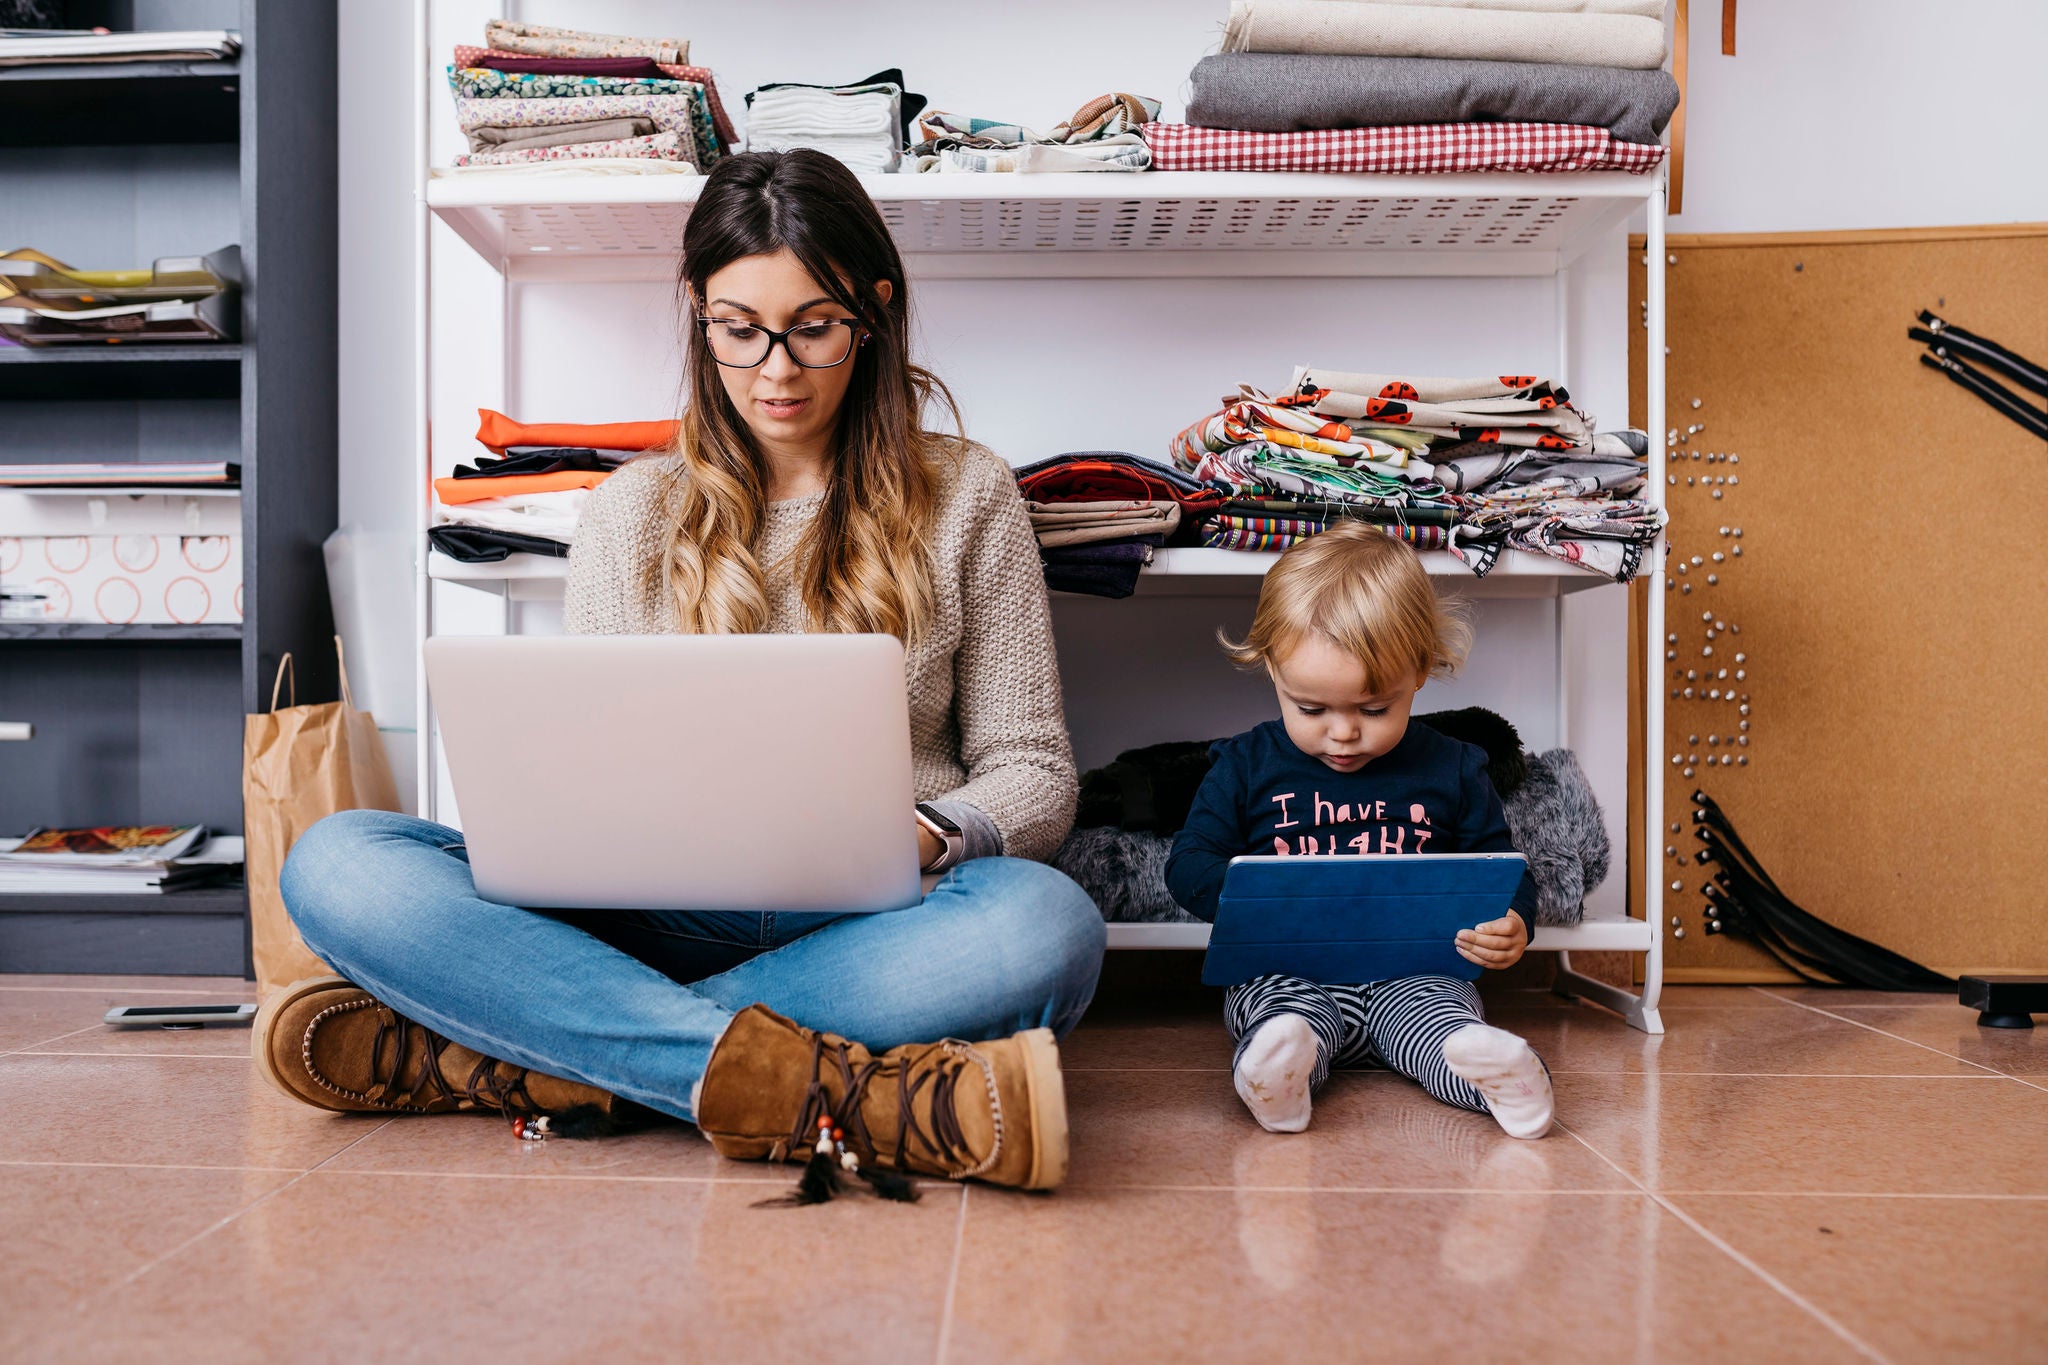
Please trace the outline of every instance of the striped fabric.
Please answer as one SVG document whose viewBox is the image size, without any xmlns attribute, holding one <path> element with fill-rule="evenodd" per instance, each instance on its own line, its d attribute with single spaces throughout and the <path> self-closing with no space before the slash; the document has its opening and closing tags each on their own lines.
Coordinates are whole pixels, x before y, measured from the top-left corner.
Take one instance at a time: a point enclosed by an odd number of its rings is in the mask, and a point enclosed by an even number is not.
<svg viewBox="0 0 2048 1365">
<path fill-rule="evenodd" d="M 1382 1067 L 1414 1080 L 1441 1103 L 1477 1112 L 1489 1112 L 1478 1089 L 1452 1072 L 1443 1056 L 1443 1040 L 1464 1025 L 1485 1022 L 1479 997 L 1471 982 L 1440 976 L 1401 978 L 1354 986 L 1320 985 L 1291 977 L 1265 976 L 1229 989 L 1225 1001 L 1225 1022 L 1236 1045 L 1233 1066 L 1257 1027 L 1283 1014 L 1298 1014 L 1308 1022 L 1318 1041 L 1316 1067 L 1311 1080 L 1311 1091 L 1321 1090 L 1332 1068 Z"/>
<path fill-rule="evenodd" d="M 1212 548 L 1258 551 L 1283 550 L 1328 528 L 1329 522 L 1321 519 L 1274 516 L 1219 515 L 1204 523 L 1201 530 L 1202 545 Z M 1449 543 L 1450 528 L 1442 526 L 1424 526 L 1378 523 L 1377 528 L 1389 536 L 1420 550 L 1445 548 Z"/>
</svg>

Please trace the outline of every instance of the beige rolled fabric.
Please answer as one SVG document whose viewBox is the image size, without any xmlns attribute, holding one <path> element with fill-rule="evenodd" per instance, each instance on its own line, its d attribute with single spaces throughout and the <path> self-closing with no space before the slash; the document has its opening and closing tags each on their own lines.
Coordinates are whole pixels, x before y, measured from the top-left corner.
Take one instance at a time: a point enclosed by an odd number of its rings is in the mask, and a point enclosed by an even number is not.
<svg viewBox="0 0 2048 1365">
<path fill-rule="evenodd" d="M 1233 0 L 1223 46 L 1225 52 L 1275 52 L 1394 57 L 1424 57 L 1650 69 L 1662 66 L 1668 52 L 1663 20 L 1627 13 L 1550 12 L 1519 9 L 1474 9 L 1434 4 L 1385 3 L 1381 0 Z"/>
</svg>

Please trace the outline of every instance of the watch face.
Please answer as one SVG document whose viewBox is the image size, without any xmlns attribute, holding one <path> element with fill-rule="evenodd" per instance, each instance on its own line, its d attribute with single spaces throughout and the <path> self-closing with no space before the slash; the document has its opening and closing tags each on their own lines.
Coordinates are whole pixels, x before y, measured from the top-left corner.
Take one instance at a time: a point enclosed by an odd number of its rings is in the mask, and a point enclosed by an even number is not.
<svg viewBox="0 0 2048 1365">
<path fill-rule="evenodd" d="M 919 814 L 944 835 L 961 835 L 959 826 L 929 805 L 921 803 L 916 807 Z"/>
</svg>

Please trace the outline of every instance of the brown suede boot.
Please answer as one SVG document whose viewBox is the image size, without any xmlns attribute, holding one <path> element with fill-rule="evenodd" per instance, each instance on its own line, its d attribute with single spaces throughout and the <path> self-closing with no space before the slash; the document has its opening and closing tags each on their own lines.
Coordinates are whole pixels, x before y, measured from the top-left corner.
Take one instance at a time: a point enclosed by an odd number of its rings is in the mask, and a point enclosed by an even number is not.
<svg viewBox="0 0 2048 1365">
<path fill-rule="evenodd" d="M 253 1053 L 259 1072 L 280 1092 L 303 1103 L 337 1112 L 439 1113 L 466 1110 L 496 1111 L 518 1116 L 559 1115 L 586 1105 L 615 1117 L 626 1103 L 595 1087 L 551 1077 L 477 1054 L 407 1019 L 337 975 L 298 981 L 275 992 L 261 1007 L 254 1022 Z"/>
<path fill-rule="evenodd" d="M 713 1051 L 696 1099 L 696 1124 L 719 1153 L 731 1159 L 806 1161 L 813 1153 L 822 1117 L 841 1131 L 863 1166 L 1031 1189 L 1052 1189 L 1065 1178 L 1068 1151 L 1064 1094 L 1056 1044 L 1049 1029 L 1033 1029 L 1000 1041 L 970 1044 L 956 1040 L 904 1045 L 877 1056 L 860 1044 L 802 1027 L 758 1004 L 737 1014 Z"/>
</svg>

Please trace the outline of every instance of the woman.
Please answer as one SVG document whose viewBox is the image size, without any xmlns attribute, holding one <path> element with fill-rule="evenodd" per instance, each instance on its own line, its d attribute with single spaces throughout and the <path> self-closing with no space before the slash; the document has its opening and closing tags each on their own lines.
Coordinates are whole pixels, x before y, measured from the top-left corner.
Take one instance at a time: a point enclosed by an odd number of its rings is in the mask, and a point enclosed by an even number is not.
<svg viewBox="0 0 2048 1365">
<path fill-rule="evenodd" d="M 609 1115 L 621 1099 L 696 1123 L 727 1157 L 803 1160 L 831 1126 L 864 1165 L 1047 1189 L 1065 1172 L 1066 1130 L 1055 1039 L 1076 1024 L 1093 992 L 1106 936 L 1098 912 L 1080 888 L 1042 863 L 1070 827 L 1076 789 L 1035 542 L 1008 466 L 983 448 L 921 429 L 926 400 L 951 396 L 907 357 L 909 318 L 902 262 L 878 213 L 850 171 L 818 152 L 730 157 L 708 177 L 684 234 L 687 398 L 675 450 L 632 460 L 590 494 L 570 557 L 565 622 L 572 633 L 884 631 L 905 640 L 916 790 L 964 831 L 964 848 L 951 850 L 920 822 L 924 864 L 948 870 L 919 906 L 888 914 L 553 913 L 496 905 L 476 896 L 458 831 L 397 814 L 356 811 L 330 817 L 301 838 L 282 872 L 283 895 L 307 943 L 342 974 L 280 990 L 258 1018 L 258 1066 L 285 1093 L 327 1109 L 426 1112 L 478 1107 L 552 1115 L 588 1104 Z"/>
</svg>

